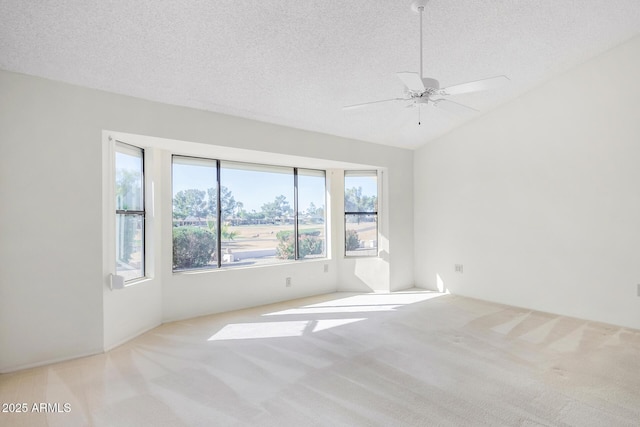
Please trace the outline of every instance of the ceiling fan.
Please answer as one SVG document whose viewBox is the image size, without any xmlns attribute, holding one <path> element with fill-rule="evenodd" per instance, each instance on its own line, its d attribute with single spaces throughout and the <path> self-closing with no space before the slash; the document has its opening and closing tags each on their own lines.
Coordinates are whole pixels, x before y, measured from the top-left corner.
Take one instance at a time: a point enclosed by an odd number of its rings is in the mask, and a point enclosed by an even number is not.
<svg viewBox="0 0 640 427">
<path fill-rule="evenodd" d="M 405 98 L 394 98 L 344 106 L 343 110 L 355 109 L 381 103 L 396 102 L 406 102 L 408 107 L 420 107 L 424 105 L 430 105 L 457 114 L 479 111 L 473 108 L 448 99 L 447 96 L 492 89 L 498 87 L 510 79 L 503 75 L 441 88 L 437 79 L 423 77 L 423 50 L 422 41 L 423 13 L 428 0 L 415 0 L 411 6 L 412 10 L 420 14 L 420 72 L 398 72 L 397 76 L 405 86 Z"/>
</svg>

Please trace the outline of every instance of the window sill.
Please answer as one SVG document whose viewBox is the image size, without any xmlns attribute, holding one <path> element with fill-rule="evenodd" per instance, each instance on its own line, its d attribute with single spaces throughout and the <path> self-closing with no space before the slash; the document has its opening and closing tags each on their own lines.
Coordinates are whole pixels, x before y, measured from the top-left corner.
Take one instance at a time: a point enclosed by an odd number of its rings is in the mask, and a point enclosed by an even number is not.
<svg viewBox="0 0 640 427">
<path fill-rule="evenodd" d="M 153 278 L 151 277 L 140 277 L 142 278 L 132 279 L 128 281 L 125 281 L 124 288 L 127 288 L 133 286 L 153 280 Z"/>
<path fill-rule="evenodd" d="M 345 254 L 344 259 L 372 259 L 381 258 L 380 255 L 346 255 Z"/>
<path fill-rule="evenodd" d="M 177 275 L 193 275 L 211 273 L 215 273 L 225 271 L 235 271 L 255 269 L 266 268 L 275 268 L 285 266 L 319 263 L 326 263 L 333 260 L 330 258 L 312 258 L 310 259 L 294 260 L 272 264 L 252 265 L 247 265 L 243 266 L 239 265 L 224 265 L 219 268 L 206 268 L 187 270 L 172 271 L 172 274 Z"/>
</svg>

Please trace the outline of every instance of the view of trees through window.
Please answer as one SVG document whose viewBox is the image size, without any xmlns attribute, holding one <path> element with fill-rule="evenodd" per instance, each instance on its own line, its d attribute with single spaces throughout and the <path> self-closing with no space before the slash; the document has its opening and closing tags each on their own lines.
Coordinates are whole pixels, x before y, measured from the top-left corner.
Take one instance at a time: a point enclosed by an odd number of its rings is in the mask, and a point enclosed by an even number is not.
<svg viewBox="0 0 640 427">
<path fill-rule="evenodd" d="M 377 171 L 345 171 L 345 256 L 377 256 L 377 237 L 378 233 L 377 226 L 378 199 L 377 194 Z"/>
<path fill-rule="evenodd" d="M 116 273 L 128 280 L 144 277 L 144 222 L 145 218 L 144 207 L 143 149 L 123 144 L 117 144 L 115 156 L 116 235 Z"/>
<path fill-rule="evenodd" d="M 173 156 L 173 270 L 181 270 L 227 266 L 244 266 L 276 263 L 291 260 L 325 256 L 325 172 L 320 171 Z M 298 199 L 295 198 L 295 185 L 297 181 Z"/>
<path fill-rule="evenodd" d="M 325 241 L 326 243 L 325 232 L 325 175 L 325 171 L 298 169 L 297 179 L 298 197 L 298 221 L 299 225 L 298 240 L 299 257 L 310 258 L 326 257 Z"/>
</svg>

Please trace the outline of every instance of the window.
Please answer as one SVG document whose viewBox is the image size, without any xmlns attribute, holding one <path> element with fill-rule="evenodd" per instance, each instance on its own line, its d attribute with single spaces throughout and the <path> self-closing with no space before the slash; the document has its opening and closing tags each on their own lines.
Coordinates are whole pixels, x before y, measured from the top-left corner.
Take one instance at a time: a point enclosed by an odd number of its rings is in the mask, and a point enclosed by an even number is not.
<svg viewBox="0 0 640 427">
<path fill-rule="evenodd" d="M 288 243 L 295 230 L 293 210 L 294 200 L 294 168 L 281 167 L 230 162 L 221 162 L 221 183 L 230 202 L 228 208 L 223 212 L 222 247 L 222 260 L 224 265 L 235 266 L 278 263 L 295 258 L 293 250 L 294 245 Z"/>
<path fill-rule="evenodd" d="M 325 241 L 325 172 L 321 171 L 207 159 L 173 156 L 173 271 L 272 264 L 295 260 L 326 256 Z"/>
<path fill-rule="evenodd" d="M 172 166 L 173 214 L 173 270 L 179 270 L 201 268 L 214 268 L 218 267 L 216 259 L 218 243 L 217 232 L 218 226 L 218 166 L 216 160 L 174 156 Z"/>
<path fill-rule="evenodd" d="M 144 149 L 117 142 L 115 150 L 116 242 L 116 274 L 124 277 L 126 281 L 137 279 L 145 276 L 145 217 L 144 194 Z"/>
<path fill-rule="evenodd" d="M 377 241 L 378 231 L 377 226 L 378 196 L 377 175 L 376 171 L 345 171 L 345 256 L 377 256 Z"/>
<path fill-rule="evenodd" d="M 298 229 L 297 233 L 298 237 L 298 244 L 297 248 L 298 258 L 321 258 L 326 257 L 326 231 L 325 218 L 326 184 L 325 171 L 302 169 L 297 169 L 297 183 L 296 187 L 297 191 L 297 209 L 296 207 Z"/>
</svg>

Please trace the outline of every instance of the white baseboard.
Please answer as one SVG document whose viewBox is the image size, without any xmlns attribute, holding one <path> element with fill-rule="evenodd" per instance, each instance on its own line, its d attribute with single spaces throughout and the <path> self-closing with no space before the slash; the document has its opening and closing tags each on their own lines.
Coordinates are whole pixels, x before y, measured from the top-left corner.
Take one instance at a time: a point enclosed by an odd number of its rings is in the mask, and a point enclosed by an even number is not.
<svg viewBox="0 0 640 427">
<path fill-rule="evenodd" d="M 154 329 L 163 324 L 163 321 L 153 325 L 149 327 L 146 327 L 110 345 L 105 344 L 103 352 L 108 352 L 122 345 L 143 334 Z"/>
<path fill-rule="evenodd" d="M 28 369 L 49 365 L 60 363 L 85 357 L 93 356 L 99 354 L 103 353 L 103 349 L 96 349 L 96 350 L 75 355 L 45 360 L 32 363 L 11 366 L 0 369 L 0 374 L 6 374 Z"/>
</svg>

